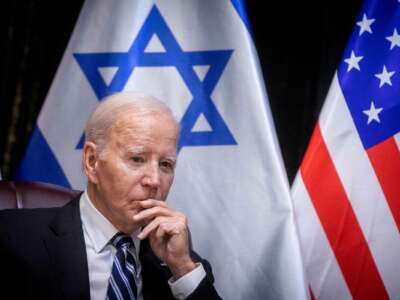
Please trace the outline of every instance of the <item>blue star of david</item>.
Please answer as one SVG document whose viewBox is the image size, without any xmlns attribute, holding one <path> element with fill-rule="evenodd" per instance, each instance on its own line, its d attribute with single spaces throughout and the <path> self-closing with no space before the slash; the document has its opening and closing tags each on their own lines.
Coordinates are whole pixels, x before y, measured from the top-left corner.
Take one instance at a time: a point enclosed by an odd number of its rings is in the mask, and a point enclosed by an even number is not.
<svg viewBox="0 0 400 300">
<path fill-rule="evenodd" d="M 77 61 L 99 100 L 114 93 L 122 91 L 135 67 L 155 67 L 172 66 L 176 68 L 191 93 L 193 97 L 181 120 L 181 131 L 178 146 L 178 153 L 184 146 L 237 145 L 236 141 L 223 120 L 212 100 L 211 95 L 231 56 L 233 50 L 191 51 L 183 51 L 156 6 L 154 5 L 128 52 L 94 53 L 77 53 L 73 55 Z M 145 50 L 153 35 L 157 35 L 166 52 L 156 52 L 146 53 Z M 103 67 L 117 67 L 118 69 L 108 86 L 98 70 Z M 208 131 L 192 131 L 195 124 L 201 114 L 206 118 L 212 130 Z M 210 66 L 206 75 L 202 81 L 196 74 L 192 66 Z M 83 148 L 84 134 L 77 145 L 78 150 Z"/>
</svg>

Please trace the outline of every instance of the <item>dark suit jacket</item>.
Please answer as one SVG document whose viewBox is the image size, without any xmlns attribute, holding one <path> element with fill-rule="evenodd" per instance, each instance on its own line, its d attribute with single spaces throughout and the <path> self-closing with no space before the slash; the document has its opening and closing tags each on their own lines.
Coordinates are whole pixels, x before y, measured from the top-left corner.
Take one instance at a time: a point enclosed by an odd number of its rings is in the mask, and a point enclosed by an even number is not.
<svg viewBox="0 0 400 300">
<path fill-rule="evenodd" d="M 7 210 L 0 212 L 0 294 L 2 299 L 90 299 L 87 260 L 79 208 L 79 202 L 77 198 L 61 208 L 30 209 Z M 173 299 L 167 280 L 171 275 L 167 267 L 162 266 L 159 260 L 152 251 L 147 241 L 143 241 L 141 245 L 140 258 L 142 266 L 143 291 L 144 299 Z M 203 260 L 193 252 L 193 258 L 197 261 L 202 261 L 208 275 L 202 281 L 197 289 L 187 299 L 220 299 L 213 286 L 213 279 L 210 266 L 207 261 Z"/>
</svg>

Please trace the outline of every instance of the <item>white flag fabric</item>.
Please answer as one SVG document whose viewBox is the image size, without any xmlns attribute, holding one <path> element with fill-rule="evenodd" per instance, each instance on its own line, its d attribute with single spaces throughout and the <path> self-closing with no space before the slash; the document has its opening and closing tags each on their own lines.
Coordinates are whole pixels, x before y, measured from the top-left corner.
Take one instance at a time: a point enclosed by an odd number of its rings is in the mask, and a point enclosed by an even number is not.
<svg viewBox="0 0 400 300">
<path fill-rule="evenodd" d="M 400 184 L 400 92 L 400 37 L 397 32 L 400 28 L 400 5 L 399 1 L 374 0 L 366 1 L 362 9 L 341 62 L 335 75 L 307 151 L 292 189 L 292 193 L 301 241 L 306 272 L 314 299 L 399 299 L 400 291 Z"/>
<path fill-rule="evenodd" d="M 211 263 L 216 281 L 216 288 L 224 299 L 303 299 L 308 298 L 287 178 L 283 165 L 254 45 L 248 28 L 244 5 L 241 1 L 170 1 L 92 0 L 85 3 L 38 120 L 36 129 L 19 173 L 20 178 L 53 182 L 77 189 L 84 189 L 85 181 L 80 165 L 84 126 L 89 114 L 103 97 L 119 91 L 136 91 L 153 95 L 166 102 L 173 110 L 181 125 L 181 134 L 178 147 L 178 162 L 174 184 L 167 201 L 187 215 L 193 238 L 194 249 Z"/>
</svg>

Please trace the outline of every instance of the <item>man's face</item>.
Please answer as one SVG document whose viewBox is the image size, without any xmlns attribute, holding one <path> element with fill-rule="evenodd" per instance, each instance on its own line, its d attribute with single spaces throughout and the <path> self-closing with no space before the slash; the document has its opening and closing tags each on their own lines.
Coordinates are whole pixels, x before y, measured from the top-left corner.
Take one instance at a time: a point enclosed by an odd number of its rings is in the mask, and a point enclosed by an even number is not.
<svg viewBox="0 0 400 300">
<path fill-rule="evenodd" d="M 154 113 L 139 118 L 125 112 L 118 119 L 111 131 L 110 138 L 104 150 L 98 155 L 95 166 L 94 189 L 94 195 L 90 195 L 94 204 L 100 211 L 118 230 L 131 231 L 137 230 L 137 225 L 133 224 L 132 218 L 139 210 L 138 201 L 149 199 L 165 200 L 173 181 L 176 158 L 176 146 L 178 131 L 177 125 L 168 115 L 160 113 Z"/>
</svg>

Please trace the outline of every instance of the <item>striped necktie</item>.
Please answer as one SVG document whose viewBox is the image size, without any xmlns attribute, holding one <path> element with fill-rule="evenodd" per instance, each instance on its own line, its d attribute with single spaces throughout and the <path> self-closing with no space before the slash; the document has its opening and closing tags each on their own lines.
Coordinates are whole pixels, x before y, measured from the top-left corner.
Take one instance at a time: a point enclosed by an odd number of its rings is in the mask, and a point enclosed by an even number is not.
<svg viewBox="0 0 400 300">
<path fill-rule="evenodd" d="M 110 241 L 117 249 L 108 286 L 106 299 L 115 300 L 113 299 L 122 300 L 126 300 L 128 299 L 137 300 L 137 287 L 135 281 L 136 270 L 137 270 L 133 254 L 135 251 L 135 247 L 131 238 L 119 231 Z"/>
</svg>

